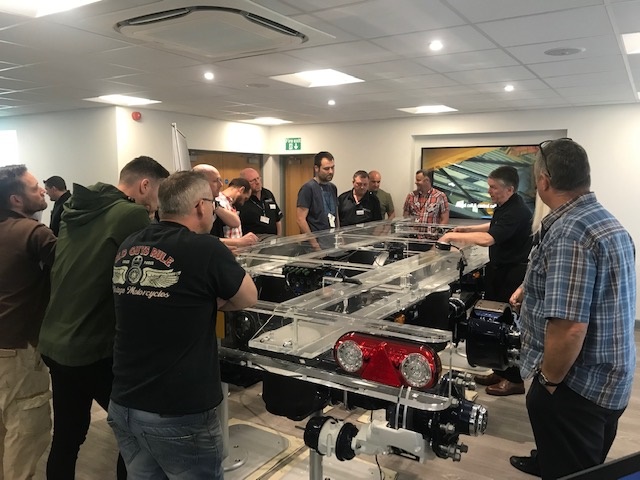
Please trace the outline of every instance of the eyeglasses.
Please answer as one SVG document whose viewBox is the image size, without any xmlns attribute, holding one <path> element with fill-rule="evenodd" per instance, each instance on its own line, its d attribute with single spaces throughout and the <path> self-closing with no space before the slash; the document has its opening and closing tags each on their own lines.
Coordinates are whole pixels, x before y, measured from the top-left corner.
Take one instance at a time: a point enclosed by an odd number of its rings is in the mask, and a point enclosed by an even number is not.
<svg viewBox="0 0 640 480">
<path fill-rule="evenodd" d="M 550 179 L 552 178 L 550 171 L 548 167 L 548 162 L 547 157 L 543 149 L 550 145 L 553 141 L 563 140 L 567 140 L 572 141 L 572 139 L 568 137 L 564 137 L 558 139 L 550 140 L 546 140 L 539 144 L 539 151 L 543 161 L 543 165 L 545 170 L 547 174 Z"/>
</svg>

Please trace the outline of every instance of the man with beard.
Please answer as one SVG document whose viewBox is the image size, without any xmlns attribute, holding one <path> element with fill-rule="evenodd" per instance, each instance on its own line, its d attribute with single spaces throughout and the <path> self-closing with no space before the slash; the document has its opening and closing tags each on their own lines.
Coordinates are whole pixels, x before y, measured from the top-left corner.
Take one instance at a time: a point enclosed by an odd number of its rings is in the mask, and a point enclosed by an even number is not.
<svg viewBox="0 0 640 480">
<path fill-rule="evenodd" d="M 64 206 L 56 250 L 56 256 L 51 275 L 51 298 L 43 320 L 39 341 L 39 349 L 50 371 L 53 392 L 54 428 L 52 444 L 47 464 L 48 479 L 73 478 L 80 446 L 84 443 L 90 424 L 92 404 L 94 400 L 106 410 L 108 405 L 113 380 L 112 367 L 115 330 L 115 313 L 111 283 L 114 259 L 119 245 L 127 236 L 146 227 L 158 208 L 158 188 L 169 173 L 161 164 L 147 156 L 140 156 L 127 163 L 121 170 L 117 186 L 100 182 L 87 187 L 74 183 L 72 197 Z M 127 478 L 122 457 L 118 461 L 118 479 Z"/>
<path fill-rule="evenodd" d="M 47 206 L 44 196 L 45 191 L 23 164 L 0 167 L 0 378 L 2 382 L 0 390 L 0 453 L 0 478 L 11 479 L 31 479 L 35 473 L 37 462 L 49 444 L 51 438 L 50 397 L 48 372 L 36 348 L 40 326 L 49 297 L 49 271 L 54 259 L 56 239 L 51 230 L 31 217 L 37 212 L 44 210 Z"/>
<path fill-rule="evenodd" d="M 229 182 L 228 187 L 224 190 L 215 198 L 216 202 L 216 210 L 220 208 L 231 212 L 239 218 L 237 208 L 241 207 L 248 199 L 251 193 L 251 186 L 247 180 L 239 177 L 233 179 Z M 214 223 L 212 233 L 220 238 L 223 243 L 229 247 L 243 247 L 253 245 L 258 242 L 258 237 L 253 233 L 243 234 L 242 225 L 232 227 L 224 223 L 223 219 L 219 216 Z"/>
<path fill-rule="evenodd" d="M 299 190 L 297 200 L 296 219 L 301 233 L 307 233 L 324 230 L 340 226 L 337 209 L 337 188 L 331 181 L 334 175 L 335 165 L 333 154 L 323 150 L 314 156 L 314 177 L 303 185 Z"/>
</svg>

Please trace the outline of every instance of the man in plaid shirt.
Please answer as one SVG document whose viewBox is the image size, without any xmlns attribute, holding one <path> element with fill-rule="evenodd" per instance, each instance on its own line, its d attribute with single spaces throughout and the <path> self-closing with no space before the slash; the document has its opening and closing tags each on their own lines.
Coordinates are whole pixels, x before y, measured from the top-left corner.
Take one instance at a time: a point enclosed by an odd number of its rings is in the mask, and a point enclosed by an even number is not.
<svg viewBox="0 0 640 480">
<path fill-rule="evenodd" d="M 415 217 L 418 223 L 447 224 L 449 221 L 449 204 L 446 195 L 432 186 L 432 180 L 429 171 L 422 169 L 417 171 L 415 180 L 416 190 L 408 194 L 404 203 L 403 214 L 404 217 Z"/>
<path fill-rule="evenodd" d="M 533 378 L 526 403 L 537 448 L 527 457 L 510 457 L 511 464 L 519 470 L 548 479 L 555 479 L 603 463 L 615 438 L 619 418 L 629 403 L 636 359 L 634 335 L 636 295 L 635 250 L 631 237 L 619 221 L 600 204 L 590 189 L 590 168 L 586 152 L 581 146 L 569 139 L 559 139 L 542 143 L 534 169 L 537 190 L 543 202 L 552 210 L 542 221 L 540 244 L 532 251 L 524 283 L 510 299 L 514 306 L 521 302 L 521 372 L 523 378 Z"/>
</svg>

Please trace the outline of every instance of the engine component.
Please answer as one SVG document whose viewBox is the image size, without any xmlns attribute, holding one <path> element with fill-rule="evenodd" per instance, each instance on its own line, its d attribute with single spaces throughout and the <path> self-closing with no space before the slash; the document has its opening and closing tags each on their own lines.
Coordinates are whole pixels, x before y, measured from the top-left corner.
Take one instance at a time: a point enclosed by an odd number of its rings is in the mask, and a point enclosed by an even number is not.
<svg viewBox="0 0 640 480">
<path fill-rule="evenodd" d="M 444 410 L 433 412 L 395 405 L 387 407 L 387 419 L 391 428 L 405 428 L 420 433 L 425 439 L 429 439 L 432 450 L 440 458 L 451 458 L 455 461 L 460 461 L 462 453 L 467 451 L 466 445 L 458 442 L 460 434 L 472 436 L 479 436 L 484 434 L 487 425 L 488 415 L 487 409 L 483 406 L 464 399 L 464 388 L 467 383 L 467 379 L 464 375 L 454 374 L 446 374 L 438 385 L 436 389 L 441 395 L 447 395 L 450 388 L 452 395 L 452 402 L 450 407 Z"/>
<path fill-rule="evenodd" d="M 503 370 L 511 366 L 518 365 L 520 348 L 521 344 L 519 331 L 514 322 L 512 313 L 508 304 L 499 302 L 480 300 L 474 306 L 467 321 L 466 350 L 469 364 L 473 366 L 480 366 Z"/>
<path fill-rule="evenodd" d="M 330 456 L 335 455 L 338 460 L 350 460 L 359 454 L 373 455 L 390 453 L 396 450 L 408 452 L 423 463 L 430 456 L 428 444 L 420 433 L 405 429 L 392 429 L 380 421 L 374 421 L 359 430 L 355 425 L 338 420 L 332 417 L 312 417 L 305 428 L 304 441 L 306 445 L 322 455 Z"/>
<path fill-rule="evenodd" d="M 485 407 L 466 400 L 463 391 L 468 379 L 465 375 L 447 374 L 435 389 L 444 396 L 451 388 L 452 396 L 451 406 L 441 411 L 419 410 L 399 403 L 386 407 L 386 422 L 374 421 L 359 430 L 355 425 L 329 417 L 312 417 L 306 425 L 304 436 L 305 444 L 322 455 L 334 455 L 340 460 L 349 460 L 360 454 L 369 454 L 398 453 L 424 462 L 428 457 L 450 458 L 454 461 L 460 461 L 462 453 L 467 452 L 467 446 L 459 442 L 459 434 L 474 436 L 484 435 L 487 424 L 488 414 Z M 410 395 L 411 389 L 402 387 L 399 396 Z"/>
</svg>

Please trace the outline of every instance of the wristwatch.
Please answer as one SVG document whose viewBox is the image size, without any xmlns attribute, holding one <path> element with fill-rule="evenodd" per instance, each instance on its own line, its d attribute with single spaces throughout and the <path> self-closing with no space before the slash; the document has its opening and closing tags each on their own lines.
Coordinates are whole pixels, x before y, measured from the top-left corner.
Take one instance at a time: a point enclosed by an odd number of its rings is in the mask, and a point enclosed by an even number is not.
<svg viewBox="0 0 640 480">
<path fill-rule="evenodd" d="M 545 386 L 555 387 L 559 386 L 562 382 L 555 383 L 548 380 L 548 379 L 544 374 L 540 368 L 537 372 L 537 378 L 540 384 L 544 385 Z"/>
</svg>

